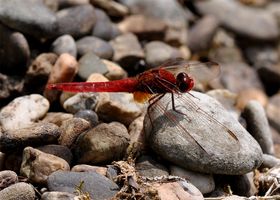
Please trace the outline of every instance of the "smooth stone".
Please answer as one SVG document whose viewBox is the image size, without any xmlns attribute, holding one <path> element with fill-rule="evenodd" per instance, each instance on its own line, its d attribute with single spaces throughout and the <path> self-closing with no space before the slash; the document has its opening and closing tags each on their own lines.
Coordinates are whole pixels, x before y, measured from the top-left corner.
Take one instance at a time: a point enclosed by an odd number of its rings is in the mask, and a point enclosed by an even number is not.
<svg viewBox="0 0 280 200">
<path fill-rule="evenodd" d="M 264 91 L 260 89 L 255 88 L 251 88 L 249 89 L 244 89 L 243 91 L 239 92 L 236 104 L 236 107 L 242 110 L 243 110 L 248 103 L 248 102 L 252 100 L 256 100 L 258 102 L 265 108 L 268 103 L 268 98 Z"/>
<path fill-rule="evenodd" d="M 74 38 L 70 35 L 66 34 L 59 37 L 52 43 L 51 47 L 51 51 L 57 54 L 58 55 L 60 55 L 64 53 L 67 53 L 71 55 L 76 58 L 77 56 L 77 49 L 76 44 Z"/>
<path fill-rule="evenodd" d="M 199 20 L 197 21 L 195 25 L 191 27 L 188 33 L 188 37 L 187 44 L 191 51 L 193 52 L 197 52 L 206 50 L 210 48 L 212 44 L 214 36 L 217 31 L 219 27 L 219 23 L 217 19 L 215 17 L 206 15 Z"/>
<path fill-rule="evenodd" d="M 13 96 L 14 95 L 21 94 L 23 90 L 24 86 L 24 80 L 20 79 L 22 78 L 16 77 L 8 76 L 0 73 L 1 90 L 0 91 L 0 107 L 1 107 L 7 104 L 3 101 L 6 99 L 12 98 Z M 9 101 L 8 99 L 7 101 Z"/>
<path fill-rule="evenodd" d="M 67 8 L 60 10 L 56 13 L 57 23 L 58 21 L 58 27 L 57 34 L 60 35 L 68 34 L 74 37 L 74 38 L 83 36 L 89 33 L 92 29 L 96 21 L 95 12 L 94 8 L 92 5 L 88 4 L 86 5 L 80 5 Z"/>
<path fill-rule="evenodd" d="M 138 61 L 144 58 L 144 52 L 137 38 L 134 34 L 130 33 L 125 33 L 127 34 L 120 35 L 109 42 L 112 46 L 114 50 L 113 61 L 119 63 L 122 67 L 127 68 L 131 67 L 129 66 L 134 66 Z"/>
<path fill-rule="evenodd" d="M 261 104 L 256 101 L 252 100 L 253 101 L 249 101 L 245 108 L 243 112 L 243 116 L 245 119 L 247 123 L 247 129 L 250 134 L 257 140 L 260 145 L 262 149 L 263 153 L 273 155 L 274 153 L 274 149 L 272 137 L 267 117 L 264 109 Z"/>
<path fill-rule="evenodd" d="M 202 200 L 204 199 L 202 194 L 201 193 L 195 186 L 190 183 L 186 181 L 178 181 L 176 182 L 158 183 L 154 183 L 153 186 L 156 190 L 160 199 L 163 200 L 169 200 L 174 199 L 178 200 L 182 199 L 195 200 Z"/>
<path fill-rule="evenodd" d="M 0 1 L 0 21 L 4 24 L 14 29 L 26 34 L 31 35 L 37 38 L 48 38 L 53 37 L 56 33 L 57 24 L 57 20 L 54 13 L 50 10 L 44 5 L 42 0 L 35 1 L 33 0 L 27 0 L 23 1 L 19 0 L 12 0 L 8 1 Z M 29 10 L 32 9 L 32 12 Z"/>
<path fill-rule="evenodd" d="M 23 74 L 26 70 L 27 69 L 27 65 L 30 59 L 30 51 L 28 42 L 24 35 L 21 33 L 8 28 L 1 24 L 0 25 L 0 39 L 1 37 L 0 44 L 1 48 L 0 59 L 0 72 L 3 73 L 11 75 L 19 75 Z"/>
<path fill-rule="evenodd" d="M 104 40 L 108 41 L 116 37 L 116 36 L 120 34 L 120 32 L 117 27 L 113 24 L 108 16 L 103 10 L 99 9 L 95 9 L 96 17 L 96 23 L 93 28 L 92 33 L 93 36 L 100 38 Z"/>
<path fill-rule="evenodd" d="M 209 50 L 209 60 L 214 60 L 214 61 L 219 63 L 244 62 L 243 54 L 240 49 L 236 43 L 237 43 L 233 35 L 221 28 L 219 28 L 216 34 L 213 39 L 213 43 L 214 45 Z"/>
<path fill-rule="evenodd" d="M 55 191 L 51 192 L 44 192 L 41 197 L 41 200 L 75 200 L 76 195 L 66 192 L 58 192 Z"/>
<path fill-rule="evenodd" d="M 109 71 L 108 70 L 106 66 L 98 56 L 93 52 L 88 52 L 82 56 L 79 60 L 79 68 L 78 73 L 79 77 L 83 80 L 87 80 L 88 78 L 92 73 L 96 73 L 105 74 Z"/>
<path fill-rule="evenodd" d="M 91 52 L 95 54 L 97 56 L 104 59 L 111 59 L 114 53 L 114 51 L 111 45 L 107 42 L 101 39 L 94 36 L 86 36 L 76 41 L 77 48 L 78 52 L 78 55 L 82 56 L 89 52 Z"/>
<path fill-rule="evenodd" d="M 82 133 L 90 129 L 90 127 L 91 127 L 89 122 L 83 119 L 79 118 L 73 118 L 66 121 L 64 121 L 60 127 L 60 128 L 62 132 L 58 140 L 59 144 L 71 148 L 75 142 L 78 136 Z"/>
<path fill-rule="evenodd" d="M 127 147 L 129 143 L 129 136 L 127 130 L 125 126 L 117 122 L 113 122 L 109 124 L 102 123 L 86 132 L 83 133 L 77 138 L 75 147 L 74 148 L 74 152 L 76 159 L 78 163 L 88 163 L 92 164 L 103 163 L 108 163 L 114 160 L 120 159 L 124 156 Z"/>
<path fill-rule="evenodd" d="M 104 76 L 110 80 L 118 80 L 122 79 L 127 78 L 128 75 L 126 71 L 121 67 L 117 64 L 108 60 L 102 59 L 102 61 L 106 66 L 108 70 L 108 71 Z"/>
<path fill-rule="evenodd" d="M 240 116 L 240 109 L 239 111 L 236 107 L 237 101 L 237 94 L 233 93 L 228 90 L 224 89 L 214 89 L 216 90 L 211 90 L 206 93 L 208 95 L 214 98 L 220 102 L 224 107 L 229 112 L 238 120 Z"/>
<path fill-rule="evenodd" d="M 42 122 L 52 123 L 58 125 L 56 126 L 61 126 L 61 124 L 65 121 L 69 119 L 72 119 L 73 118 L 73 114 L 60 112 L 48 112 L 43 119 Z"/>
<path fill-rule="evenodd" d="M 68 147 L 61 145 L 53 144 L 49 144 L 51 145 L 46 145 L 37 147 L 37 149 L 45 153 L 50 154 L 51 154 L 60 158 L 64 159 L 70 166 L 73 159 L 73 156 L 71 151 Z"/>
<path fill-rule="evenodd" d="M 277 131 L 280 131 L 280 93 L 278 93 L 269 98 L 269 102 L 266 108 L 266 111 L 269 122 L 273 128 L 274 127 Z"/>
<path fill-rule="evenodd" d="M 63 107 L 66 111 L 74 114 L 81 110 L 85 110 L 87 109 L 91 110 L 94 109 L 97 103 L 99 98 L 99 94 L 93 93 L 78 93 L 73 96 L 62 102 Z"/>
<path fill-rule="evenodd" d="M 147 114 L 144 123 L 144 131 L 152 149 L 163 158 L 177 165 L 190 170 L 205 173 L 225 174 L 232 175 L 244 174 L 260 166 L 262 159 L 262 151 L 259 145 L 255 140 L 239 123 L 234 117 L 223 108 L 219 102 L 211 97 L 198 92 L 190 92 L 191 95 L 187 94 L 183 94 L 175 98 L 175 105 L 177 112 L 173 111 L 171 105 L 171 96 L 167 94 L 150 108 L 149 112 L 150 118 Z M 161 115 L 164 111 L 165 115 Z"/>
<path fill-rule="evenodd" d="M 264 168 L 269 168 L 269 169 L 280 165 L 280 159 L 272 155 L 267 154 L 263 154 L 263 162 L 261 167 Z"/>
<path fill-rule="evenodd" d="M 170 175 L 177 176 L 178 176 L 187 180 L 196 187 L 197 187 L 202 194 L 206 194 L 211 192 L 215 189 L 215 185 L 214 178 L 212 175 L 208 174 L 204 174 L 186 170 L 186 169 L 176 166 L 172 165 L 171 167 L 170 165 Z"/>
<path fill-rule="evenodd" d="M 140 176 L 148 177 L 150 178 L 163 176 L 167 176 L 169 175 L 168 170 L 166 167 L 159 163 L 155 161 L 155 160 L 148 156 L 141 156 L 136 162 L 135 167 Z"/>
<path fill-rule="evenodd" d="M 100 8 L 104 10 L 111 16 L 120 17 L 124 17 L 128 15 L 129 13 L 129 9 L 127 7 L 120 3 L 115 1 L 107 1 L 91 0 L 91 3 Z"/>
<path fill-rule="evenodd" d="M 28 69 L 25 76 L 25 85 L 26 90 L 41 93 L 44 89 L 52 69 L 58 57 L 56 54 L 52 53 L 42 53 L 37 56 L 28 68 Z"/>
<path fill-rule="evenodd" d="M 14 200 L 18 199 L 25 200 L 35 200 L 35 192 L 34 187 L 30 184 L 22 182 L 20 182 L 12 185 L 0 191 L 0 199 L 7 200 Z"/>
<path fill-rule="evenodd" d="M 141 14 L 149 17 L 153 17 L 164 21 L 167 25 L 167 29 L 165 35 L 165 41 L 170 44 L 173 44 L 177 46 L 180 44 L 185 44 L 187 39 L 187 22 L 186 13 L 183 7 L 177 1 L 169 0 L 152 0 L 154 1 L 146 0 L 121 0 L 120 2 L 129 7 L 133 14 Z"/>
<path fill-rule="evenodd" d="M 224 26 L 238 34 L 252 38 L 262 40 L 270 40 L 278 38 L 279 32 L 277 22 L 275 17 L 270 13 L 264 10 L 252 8 L 243 5 L 237 1 L 217 0 L 211 0 L 209 1 L 203 1 L 195 2 L 195 6 L 199 12 L 205 15 L 212 15 L 216 17 L 221 23 Z M 250 26 L 247 25 L 250 24 Z"/>
<path fill-rule="evenodd" d="M 149 68 L 156 67 L 165 62 L 166 60 L 179 57 L 183 57 L 182 56 L 181 52 L 177 49 L 167 44 L 160 41 L 154 41 L 147 43 L 144 48 L 145 54 L 146 54 L 146 58 L 145 59 Z"/>
<path fill-rule="evenodd" d="M 109 95 L 103 95 L 104 98 L 100 98 L 95 110 L 100 119 L 106 121 L 106 122 L 117 121 L 122 123 L 127 126 L 135 119 L 140 115 L 142 111 L 140 107 L 141 106 L 134 102 L 132 94 L 122 93 L 109 93 Z"/>
<path fill-rule="evenodd" d="M 9 186 L 18 182 L 18 178 L 17 174 L 13 171 L 9 170 L 2 170 L 4 171 L 0 171 L 0 188 L 1 190 Z"/>
<path fill-rule="evenodd" d="M 59 171 L 52 173 L 48 178 L 47 183 L 49 191 L 59 191 L 64 192 L 75 193 L 77 186 L 81 185 L 81 179 L 83 182 L 81 189 L 82 193 L 88 192 L 92 200 L 103 200 L 112 198 L 118 191 L 119 189 L 118 185 L 114 183 L 114 182 L 103 176 L 95 172 L 67 172 Z"/>
<path fill-rule="evenodd" d="M 90 110 L 82 110 L 78 111 L 77 113 L 75 113 L 74 117 L 77 118 L 81 118 L 89 122 L 91 127 L 96 127 L 94 126 L 98 125 L 99 121 L 98 116 L 94 111 Z"/>
<path fill-rule="evenodd" d="M 54 65 L 49 76 L 48 83 L 47 81 L 48 84 L 66 82 L 71 82 L 74 78 L 78 71 L 79 65 L 76 59 L 71 55 L 67 53 L 64 53 L 59 56 Z M 44 92 L 44 96 L 51 102 L 55 101 L 58 97 L 61 92 L 57 91 L 49 90 L 45 90 Z"/>
<path fill-rule="evenodd" d="M 80 165 L 76 165 L 72 167 L 71 171 L 76 172 L 95 172 L 100 174 L 104 176 L 106 176 L 107 172 L 107 168 L 106 167 L 94 166 L 83 164 L 78 164 Z"/>
<path fill-rule="evenodd" d="M 229 90 L 236 93 L 242 92 L 244 90 L 253 88 L 262 89 L 263 87 L 256 71 L 245 63 L 241 62 L 231 62 L 227 63 L 223 63 L 221 70 L 222 75 L 224 76 L 221 76 L 221 81 L 224 86 Z"/>
<path fill-rule="evenodd" d="M 50 106 L 48 100 L 46 99 L 42 96 L 38 94 L 33 94 L 29 95 L 23 96 L 16 98 L 7 105 L 1 109 L 0 114 L 0 126 L 1 124 L 3 130 L 10 130 L 23 128 L 28 126 L 32 124 L 42 118 L 47 112 Z"/>
<path fill-rule="evenodd" d="M 69 171 L 70 167 L 68 163 L 63 159 L 58 157 L 51 154 L 45 153 L 37 149 L 35 149 L 31 147 L 26 147 L 23 151 L 23 160 L 21 166 L 20 172 L 23 176 L 27 177 L 30 182 L 40 184 L 46 184 L 48 176 L 54 172 L 60 170 L 64 170 Z"/>
<path fill-rule="evenodd" d="M 137 15 L 131 15 L 127 17 L 117 25 L 120 31 L 124 33 L 128 33 L 130 32 L 137 35 L 140 39 L 149 40 L 162 40 L 164 39 L 166 27 L 167 27 L 165 22 L 160 19 L 151 17 L 148 17 L 144 15 L 139 14 Z M 137 26 L 134 25 L 137 24 Z"/>
<path fill-rule="evenodd" d="M 24 128 L 22 128 L 11 130 L 3 131 L 0 136 L 0 147 L 1 151 L 6 152 L 8 152 L 22 149 L 23 148 L 30 145 L 35 146 L 57 142 L 57 140 L 61 133 L 59 127 L 54 124 L 50 123 L 44 123 L 40 122 L 42 123 L 37 123 Z"/>
</svg>

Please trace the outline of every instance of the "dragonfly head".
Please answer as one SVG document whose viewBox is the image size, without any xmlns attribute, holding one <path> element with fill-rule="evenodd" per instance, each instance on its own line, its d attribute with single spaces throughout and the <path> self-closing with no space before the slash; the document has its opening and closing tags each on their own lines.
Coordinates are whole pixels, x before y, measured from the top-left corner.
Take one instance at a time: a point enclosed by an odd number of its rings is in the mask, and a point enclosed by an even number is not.
<svg viewBox="0 0 280 200">
<path fill-rule="evenodd" d="M 193 87 L 194 85 L 194 81 L 187 73 L 183 72 L 179 73 L 176 77 L 176 84 L 179 89 L 180 92 L 183 93 L 190 91 Z"/>
</svg>

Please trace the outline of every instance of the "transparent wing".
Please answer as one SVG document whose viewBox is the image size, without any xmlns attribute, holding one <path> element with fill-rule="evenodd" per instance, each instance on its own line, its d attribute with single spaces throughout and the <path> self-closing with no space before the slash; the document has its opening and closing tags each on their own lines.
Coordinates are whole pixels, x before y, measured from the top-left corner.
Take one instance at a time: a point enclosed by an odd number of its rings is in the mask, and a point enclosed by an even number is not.
<svg viewBox="0 0 280 200">
<path fill-rule="evenodd" d="M 219 77 L 220 73 L 221 73 L 220 66 L 218 63 L 210 61 L 211 62 L 204 62 L 206 63 L 195 61 L 187 61 L 181 58 L 177 58 L 175 59 L 171 59 L 159 66 L 169 71 L 175 75 L 175 77 L 178 73 L 183 72 L 187 73 L 189 75 L 197 81 L 198 81 L 203 84 L 205 84 L 214 79 L 218 77 Z"/>
</svg>

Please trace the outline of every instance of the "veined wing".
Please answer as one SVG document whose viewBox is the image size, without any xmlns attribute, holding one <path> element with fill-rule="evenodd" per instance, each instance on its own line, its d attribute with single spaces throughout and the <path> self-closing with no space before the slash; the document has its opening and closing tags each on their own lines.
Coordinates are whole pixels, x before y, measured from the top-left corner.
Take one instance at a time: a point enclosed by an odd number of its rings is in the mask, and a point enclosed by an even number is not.
<svg viewBox="0 0 280 200">
<path fill-rule="evenodd" d="M 218 63 L 210 61 L 211 62 L 204 62 L 206 63 L 195 61 L 187 61 L 181 58 L 177 58 L 175 59 L 171 59 L 159 66 L 169 71 L 175 75 L 175 77 L 178 73 L 183 72 L 187 73 L 189 75 L 197 81 L 198 81 L 203 84 L 205 84 L 212 80 L 216 78 L 220 75 L 220 66 Z"/>
</svg>

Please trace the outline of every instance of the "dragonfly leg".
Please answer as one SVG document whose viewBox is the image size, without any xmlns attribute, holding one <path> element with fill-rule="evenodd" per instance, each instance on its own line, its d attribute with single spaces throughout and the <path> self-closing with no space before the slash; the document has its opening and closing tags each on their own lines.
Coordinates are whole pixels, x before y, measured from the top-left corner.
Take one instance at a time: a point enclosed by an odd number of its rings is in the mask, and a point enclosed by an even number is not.
<svg viewBox="0 0 280 200">
<path fill-rule="evenodd" d="M 187 121 L 190 122 L 191 122 L 191 121 L 186 114 L 176 109 L 175 104 L 174 94 L 172 93 L 171 92 L 172 102 L 172 108 L 175 112 L 183 115 L 186 116 Z"/>
</svg>

